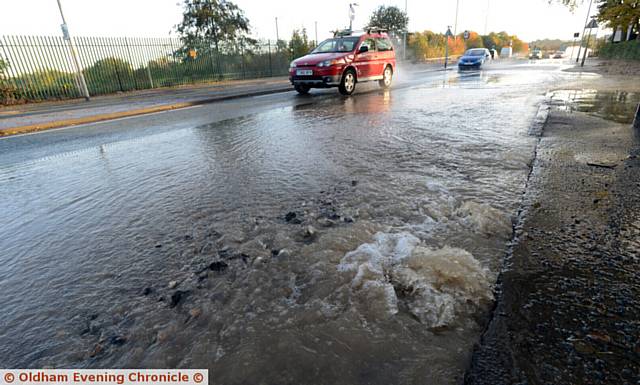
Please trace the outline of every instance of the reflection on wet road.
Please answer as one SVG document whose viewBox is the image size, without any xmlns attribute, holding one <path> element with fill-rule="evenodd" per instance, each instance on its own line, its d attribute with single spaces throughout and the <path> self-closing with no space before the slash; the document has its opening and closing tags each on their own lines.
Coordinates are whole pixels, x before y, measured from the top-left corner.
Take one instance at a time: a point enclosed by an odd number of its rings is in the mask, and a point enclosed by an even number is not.
<svg viewBox="0 0 640 385">
<path fill-rule="evenodd" d="M 290 94 L 259 98 L 0 141 L 0 193 L 4 198 L 0 204 L 0 289 L 4 304 L 0 319 L 0 367 L 208 367 L 213 383 L 344 384 L 416 383 L 428 378 L 439 385 L 459 381 L 492 300 L 492 290 L 524 185 L 535 142 L 526 133 L 547 86 L 571 76 L 552 68 L 498 67 L 478 73 L 452 73 L 410 78 L 391 92 L 370 88 L 349 99 L 330 93 L 303 99 Z"/>
</svg>

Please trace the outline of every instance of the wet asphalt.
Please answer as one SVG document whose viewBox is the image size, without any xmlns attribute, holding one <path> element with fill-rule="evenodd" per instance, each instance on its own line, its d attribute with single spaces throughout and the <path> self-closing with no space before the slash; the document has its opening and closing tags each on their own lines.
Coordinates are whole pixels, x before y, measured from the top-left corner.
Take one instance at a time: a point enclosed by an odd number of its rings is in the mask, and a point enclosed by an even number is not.
<svg viewBox="0 0 640 385">
<path fill-rule="evenodd" d="M 528 129 L 547 90 L 573 78 L 558 61 L 493 64 L 481 72 L 429 72 L 398 75 L 397 84 L 388 93 L 369 83 L 348 99 L 329 89 L 302 98 L 293 92 L 227 101 L 185 109 L 0 139 L 0 193 L 14 197 L 2 203 L 0 288 L 6 300 L 0 344 L 11 348 L 0 354 L 1 367 L 68 366 L 208 367 L 223 383 L 401 383 L 461 383 L 466 369 L 468 383 L 591 383 L 605 377 L 632 381 L 638 363 L 636 280 L 637 244 L 628 241 L 638 232 L 636 158 L 626 156 L 635 143 L 626 123 L 612 123 L 622 141 L 600 142 L 612 137 L 603 122 L 626 120 L 626 110 L 601 113 L 558 109 L 550 119 L 541 140 Z M 477 283 L 470 281 L 438 294 L 460 298 L 453 322 L 432 328 L 409 310 L 417 305 L 410 288 L 393 285 L 399 305 L 391 314 L 372 290 L 364 304 L 349 279 L 335 273 L 340 259 L 360 246 L 368 247 L 377 232 L 394 233 L 409 232 L 427 247 L 470 258 L 493 278 L 505 267 L 498 284 L 496 312 L 463 291 Z M 578 126 L 592 127 L 593 136 L 576 140 Z M 603 148 L 616 154 L 616 159 L 602 159 Z M 470 352 L 491 319 L 481 345 Z M 592 167 L 581 160 L 598 155 Z M 509 224 L 519 223 L 513 240 Z M 575 158 L 563 148 L 575 149 Z"/>
<path fill-rule="evenodd" d="M 550 109 L 547 122 L 539 133 L 541 137 L 509 253 L 499 280 L 497 305 L 491 322 L 474 352 L 472 363 L 466 377 L 465 384 L 640 384 L 640 301 L 640 242 L 640 160 L 640 132 L 631 125 L 640 98 L 633 92 L 591 91 L 558 91 L 551 93 L 546 103 Z"/>
</svg>

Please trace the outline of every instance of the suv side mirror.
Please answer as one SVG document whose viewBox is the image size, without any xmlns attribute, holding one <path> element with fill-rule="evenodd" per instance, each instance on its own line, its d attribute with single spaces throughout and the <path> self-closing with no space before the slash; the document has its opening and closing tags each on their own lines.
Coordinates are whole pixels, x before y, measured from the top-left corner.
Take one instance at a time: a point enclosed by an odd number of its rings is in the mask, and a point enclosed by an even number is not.
<svg viewBox="0 0 640 385">
<path fill-rule="evenodd" d="M 368 46 L 362 46 L 361 48 L 360 46 L 359 53 L 365 53 L 369 51 L 369 50 Z"/>
</svg>

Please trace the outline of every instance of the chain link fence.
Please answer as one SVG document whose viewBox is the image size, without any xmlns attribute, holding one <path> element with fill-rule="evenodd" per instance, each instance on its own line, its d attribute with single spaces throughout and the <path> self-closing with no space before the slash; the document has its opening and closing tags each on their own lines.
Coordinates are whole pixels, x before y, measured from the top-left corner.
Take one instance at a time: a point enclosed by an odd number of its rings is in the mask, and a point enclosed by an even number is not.
<svg viewBox="0 0 640 385">
<path fill-rule="evenodd" d="M 80 64 L 90 95 L 98 95 L 171 86 L 229 80 L 246 79 L 286 75 L 291 56 L 285 42 L 262 41 L 246 46 L 244 44 L 218 51 L 206 44 L 201 44 L 201 49 L 186 50 L 179 38 L 121 38 L 75 37 L 74 41 L 80 60 Z M 69 42 L 61 37 L 49 36 L 0 36 L 0 104 L 11 104 L 24 102 L 63 99 L 81 97 L 73 64 Z"/>
</svg>

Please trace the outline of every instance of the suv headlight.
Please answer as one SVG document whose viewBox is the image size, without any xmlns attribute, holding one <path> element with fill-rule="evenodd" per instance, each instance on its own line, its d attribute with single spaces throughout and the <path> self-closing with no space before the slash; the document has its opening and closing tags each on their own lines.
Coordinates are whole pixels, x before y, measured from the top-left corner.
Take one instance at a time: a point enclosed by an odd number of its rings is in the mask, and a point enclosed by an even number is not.
<svg viewBox="0 0 640 385">
<path fill-rule="evenodd" d="M 295 62 L 291 62 L 290 64 L 290 68 L 296 68 L 297 66 Z"/>
<path fill-rule="evenodd" d="M 339 61 L 334 59 L 335 60 L 328 60 L 321 62 L 316 65 L 319 67 L 329 67 L 333 65 L 339 65 L 340 63 Z"/>
</svg>

